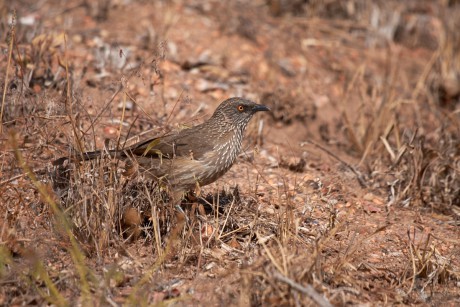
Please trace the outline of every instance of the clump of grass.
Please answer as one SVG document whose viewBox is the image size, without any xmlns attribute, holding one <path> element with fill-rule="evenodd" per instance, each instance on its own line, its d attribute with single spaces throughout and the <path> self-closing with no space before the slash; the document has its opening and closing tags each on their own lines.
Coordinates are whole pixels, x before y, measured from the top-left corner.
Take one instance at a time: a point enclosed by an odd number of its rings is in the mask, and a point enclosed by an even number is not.
<svg viewBox="0 0 460 307">
<path fill-rule="evenodd" d="M 174 212 L 169 205 L 168 196 L 156 182 L 141 175 L 135 176 L 123 176 L 124 168 L 122 164 L 109 158 L 101 159 L 59 167 L 53 180 L 57 191 L 61 199 L 61 205 L 72 222 L 75 231 L 84 242 L 92 246 L 91 250 L 96 252 L 99 256 L 112 244 L 121 245 L 124 239 L 137 239 L 142 232 L 144 240 L 154 243 L 157 253 L 161 254 L 164 244 L 163 238 L 172 228 Z"/>
<path fill-rule="evenodd" d="M 460 278 L 460 273 L 453 268 L 452 264 L 452 260 L 441 255 L 435 244 L 436 239 L 431 234 L 425 235 L 417 233 L 415 229 L 407 232 L 409 244 L 406 253 L 408 260 L 406 267 L 401 275 L 400 285 L 404 286 L 408 290 L 404 291 L 406 296 L 410 295 L 415 290 L 423 296 L 428 296 L 428 294 L 424 294 L 429 286 L 432 288 L 438 284 L 447 284 L 450 280 L 458 281 Z M 415 243 L 418 236 L 425 240 L 417 239 L 419 243 Z"/>
<path fill-rule="evenodd" d="M 399 63 L 389 56 L 383 85 L 377 85 L 370 79 L 365 77 L 367 69 L 372 69 L 365 64 L 358 68 L 345 89 L 344 101 L 354 98 L 360 101 L 357 111 L 352 113 L 343 106 L 337 104 L 337 109 L 341 112 L 349 148 L 361 160 L 358 166 L 364 166 L 368 173 L 367 180 L 377 186 L 385 185 L 389 187 L 388 204 L 421 204 L 445 213 L 452 213 L 458 205 L 460 186 L 458 178 L 459 135 L 458 112 L 452 111 L 460 89 L 459 47 L 460 38 L 455 27 L 459 11 L 453 9 L 443 27 L 444 31 L 439 38 L 438 50 L 433 53 L 431 60 L 426 64 L 418 78 L 412 80 L 413 88 L 402 88 L 399 83 L 403 75 Z M 390 55 L 392 51 L 388 49 Z"/>
<path fill-rule="evenodd" d="M 25 161 L 19 150 L 16 134 L 10 134 L 11 146 L 14 150 L 16 158 L 20 167 L 23 169 L 24 173 L 28 176 L 39 193 L 44 203 L 48 205 L 56 218 L 56 222 L 61 228 L 62 233 L 66 239 L 70 241 L 70 245 L 68 250 L 74 263 L 80 279 L 81 293 L 83 301 L 88 303 L 90 300 L 90 290 L 88 279 L 91 275 L 85 263 L 83 255 L 69 225 L 68 221 L 56 202 L 53 195 L 45 184 L 41 183 Z M 40 261 L 34 260 L 34 278 L 42 279 L 50 293 L 51 294 L 41 293 L 39 288 L 36 288 L 44 298 L 50 302 L 61 306 L 65 304 L 65 300 L 56 287 L 55 283 L 50 279 L 47 272 Z"/>
</svg>

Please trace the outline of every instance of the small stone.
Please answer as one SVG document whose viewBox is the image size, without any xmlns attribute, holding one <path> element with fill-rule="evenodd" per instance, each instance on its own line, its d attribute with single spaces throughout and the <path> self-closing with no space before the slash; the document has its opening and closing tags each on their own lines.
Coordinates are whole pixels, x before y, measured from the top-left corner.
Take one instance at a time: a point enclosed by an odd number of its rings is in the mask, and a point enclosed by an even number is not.
<svg viewBox="0 0 460 307">
<path fill-rule="evenodd" d="M 123 110 L 123 106 L 125 105 L 125 110 L 129 111 L 133 109 L 134 105 L 132 101 L 128 100 L 125 103 L 122 101 L 119 103 L 117 107 L 119 111 Z"/>
</svg>

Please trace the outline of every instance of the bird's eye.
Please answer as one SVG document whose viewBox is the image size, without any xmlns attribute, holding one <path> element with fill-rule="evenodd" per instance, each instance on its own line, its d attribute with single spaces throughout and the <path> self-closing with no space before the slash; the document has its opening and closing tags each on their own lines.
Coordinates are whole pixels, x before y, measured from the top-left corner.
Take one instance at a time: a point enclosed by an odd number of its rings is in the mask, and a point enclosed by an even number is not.
<svg viewBox="0 0 460 307">
<path fill-rule="evenodd" d="M 237 110 L 241 112 L 244 111 L 244 106 L 242 105 L 238 105 L 237 109 L 239 109 Z"/>
</svg>

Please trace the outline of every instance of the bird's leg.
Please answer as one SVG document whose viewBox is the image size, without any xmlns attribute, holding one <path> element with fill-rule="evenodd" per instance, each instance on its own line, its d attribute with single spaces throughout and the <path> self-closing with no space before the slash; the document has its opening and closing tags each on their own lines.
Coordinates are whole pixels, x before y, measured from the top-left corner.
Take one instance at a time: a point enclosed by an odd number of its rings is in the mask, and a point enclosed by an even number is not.
<svg viewBox="0 0 460 307">
<path fill-rule="evenodd" d="M 181 207 L 181 203 L 183 198 L 185 194 L 184 191 L 180 190 L 176 190 L 171 193 L 172 200 L 172 204 L 176 210 L 178 214 L 175 215 L 179 218 L 177 219 L 184 219 L 188 221 L 188 219 L 184 211 Z M 177 215 L 182 215 L 180 216 Z"/>
</svg>

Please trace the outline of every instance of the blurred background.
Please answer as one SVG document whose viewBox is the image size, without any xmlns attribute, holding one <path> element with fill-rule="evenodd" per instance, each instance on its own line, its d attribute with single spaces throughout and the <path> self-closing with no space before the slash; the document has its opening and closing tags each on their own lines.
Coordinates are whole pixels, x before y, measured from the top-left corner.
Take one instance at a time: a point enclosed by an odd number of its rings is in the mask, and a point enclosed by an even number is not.
<svg viewBox="0 0 460 307">
<path fill-rule="evenodd" d="M 380 302 L 412 304 L 429 301 L 424 291 L 413 293 L 414 288 L 435 287 L 429 299 L 440 300 L 442 290 L 450 293 L 445 302 L 458 302 L 458 238 L 458 222 L 460 212 L 460 0 L 367 1 L 363 0 L 165 1 L 101 0 L 0 1 L 0 84 L 2 93 L 0 175 L 3 182 L 23 173 L 13 153 L 18 148 L 31 168 L 44 168 L 53 160 L 79 150 L 91 150 L 137 140 L 199 123 L 208 117 L 222 100 L 234 96 L 241 96 L 269 106 L 273 112 L 258 116 L 248 128 L 244 155 L 221 184 L 210 189 L 239 185 L 246 209 L 256 202 L 260 211 L 238 212 L 233 231 L 243 225 L 248 216 L 264 216 L 260 229 L 267 237 L 274 235 L 292 253 L 287 266 L 294 269 L 287 275 L 300 282 L 314 284 L 336 304 Z M 251 260 L 229 258 L 227 265 L 220 263 L 215 267 L 222 270 L 219 281 L 228 284 L 228 289 L 211 296 L 214 302 L 249 304 L 294 304 L 298 298 L 263 268 L 274 259 L 265 255 L 263 245 L 252 246 L 256 231 L 235 238 L 235 248 L 246 252 L 255 250 Z M 29 183 L 17 179 L 13 184 L 0 186 L 0 201 L 6 212 L 17 212 L 2 218 L 6 229 L 1 236 L 14 255 L 19 238 L 47 238 L 50 220 L 43 215 L 39 232 L 25 226 L 47 211 L 34 187 Z M 68 209 L 74 223 L 89 233 L 88 254 L 96 253 L 100 258 L 113 233 L 96 242 L 95 238 L 102 236 L 104 219 L 113 212 L 101 205 L 95 229 L 76 218 L 82 214 Z M 223 272 L 235 267 L 242 260 L 256 275 L 240 273 L 237 284 L 248 286 L 242 293 Z M 371 244 L 356 241 L 350 233 L 361 234 L 367 222 L 375 226 L 376 241 Z M 326 243 L 337 235 L 335 219 L 352 229 L 343 230 L 340 248 Z M 428 228 L 439 241 L 428 258 L 417 252 L 422 243 L 432 247 L 433 239 Z M 383 273 L 374 267 L 375 263 L 390 263 L 395 266 Z M 202 277 L 203 293 L 216 283 L 212 279 Z M 83 199 L 89 192 L 77 187 L 75 199 Z M 406 233 L 418 228 L 422 234 L 419 241 Z M 12 297 L 1 291 L 0 301 L 11 303 Z M 203 257 L 194 255 L 181 258 L 179 264 Z M 20 198 L 24 211 L 10 208 Z M 292 251 L 292 240 L 306 244 Z M 374 289 L 362 280 L 378 280 Z M 303 236 L 296 226 L 310 229 Z M 10 143 L 13 132 L 18 145 Z M 415 283 L 416 277 L 424 279 L 421 284 Z M 363 261 L 371 253 L 374 260 Z M 381 225 L 394 225 L 384 231 Z M 159 302 L 156 296 L 148 302 Z M 305 249 L 311 251 L 306 260 Z"/>
</svg>

